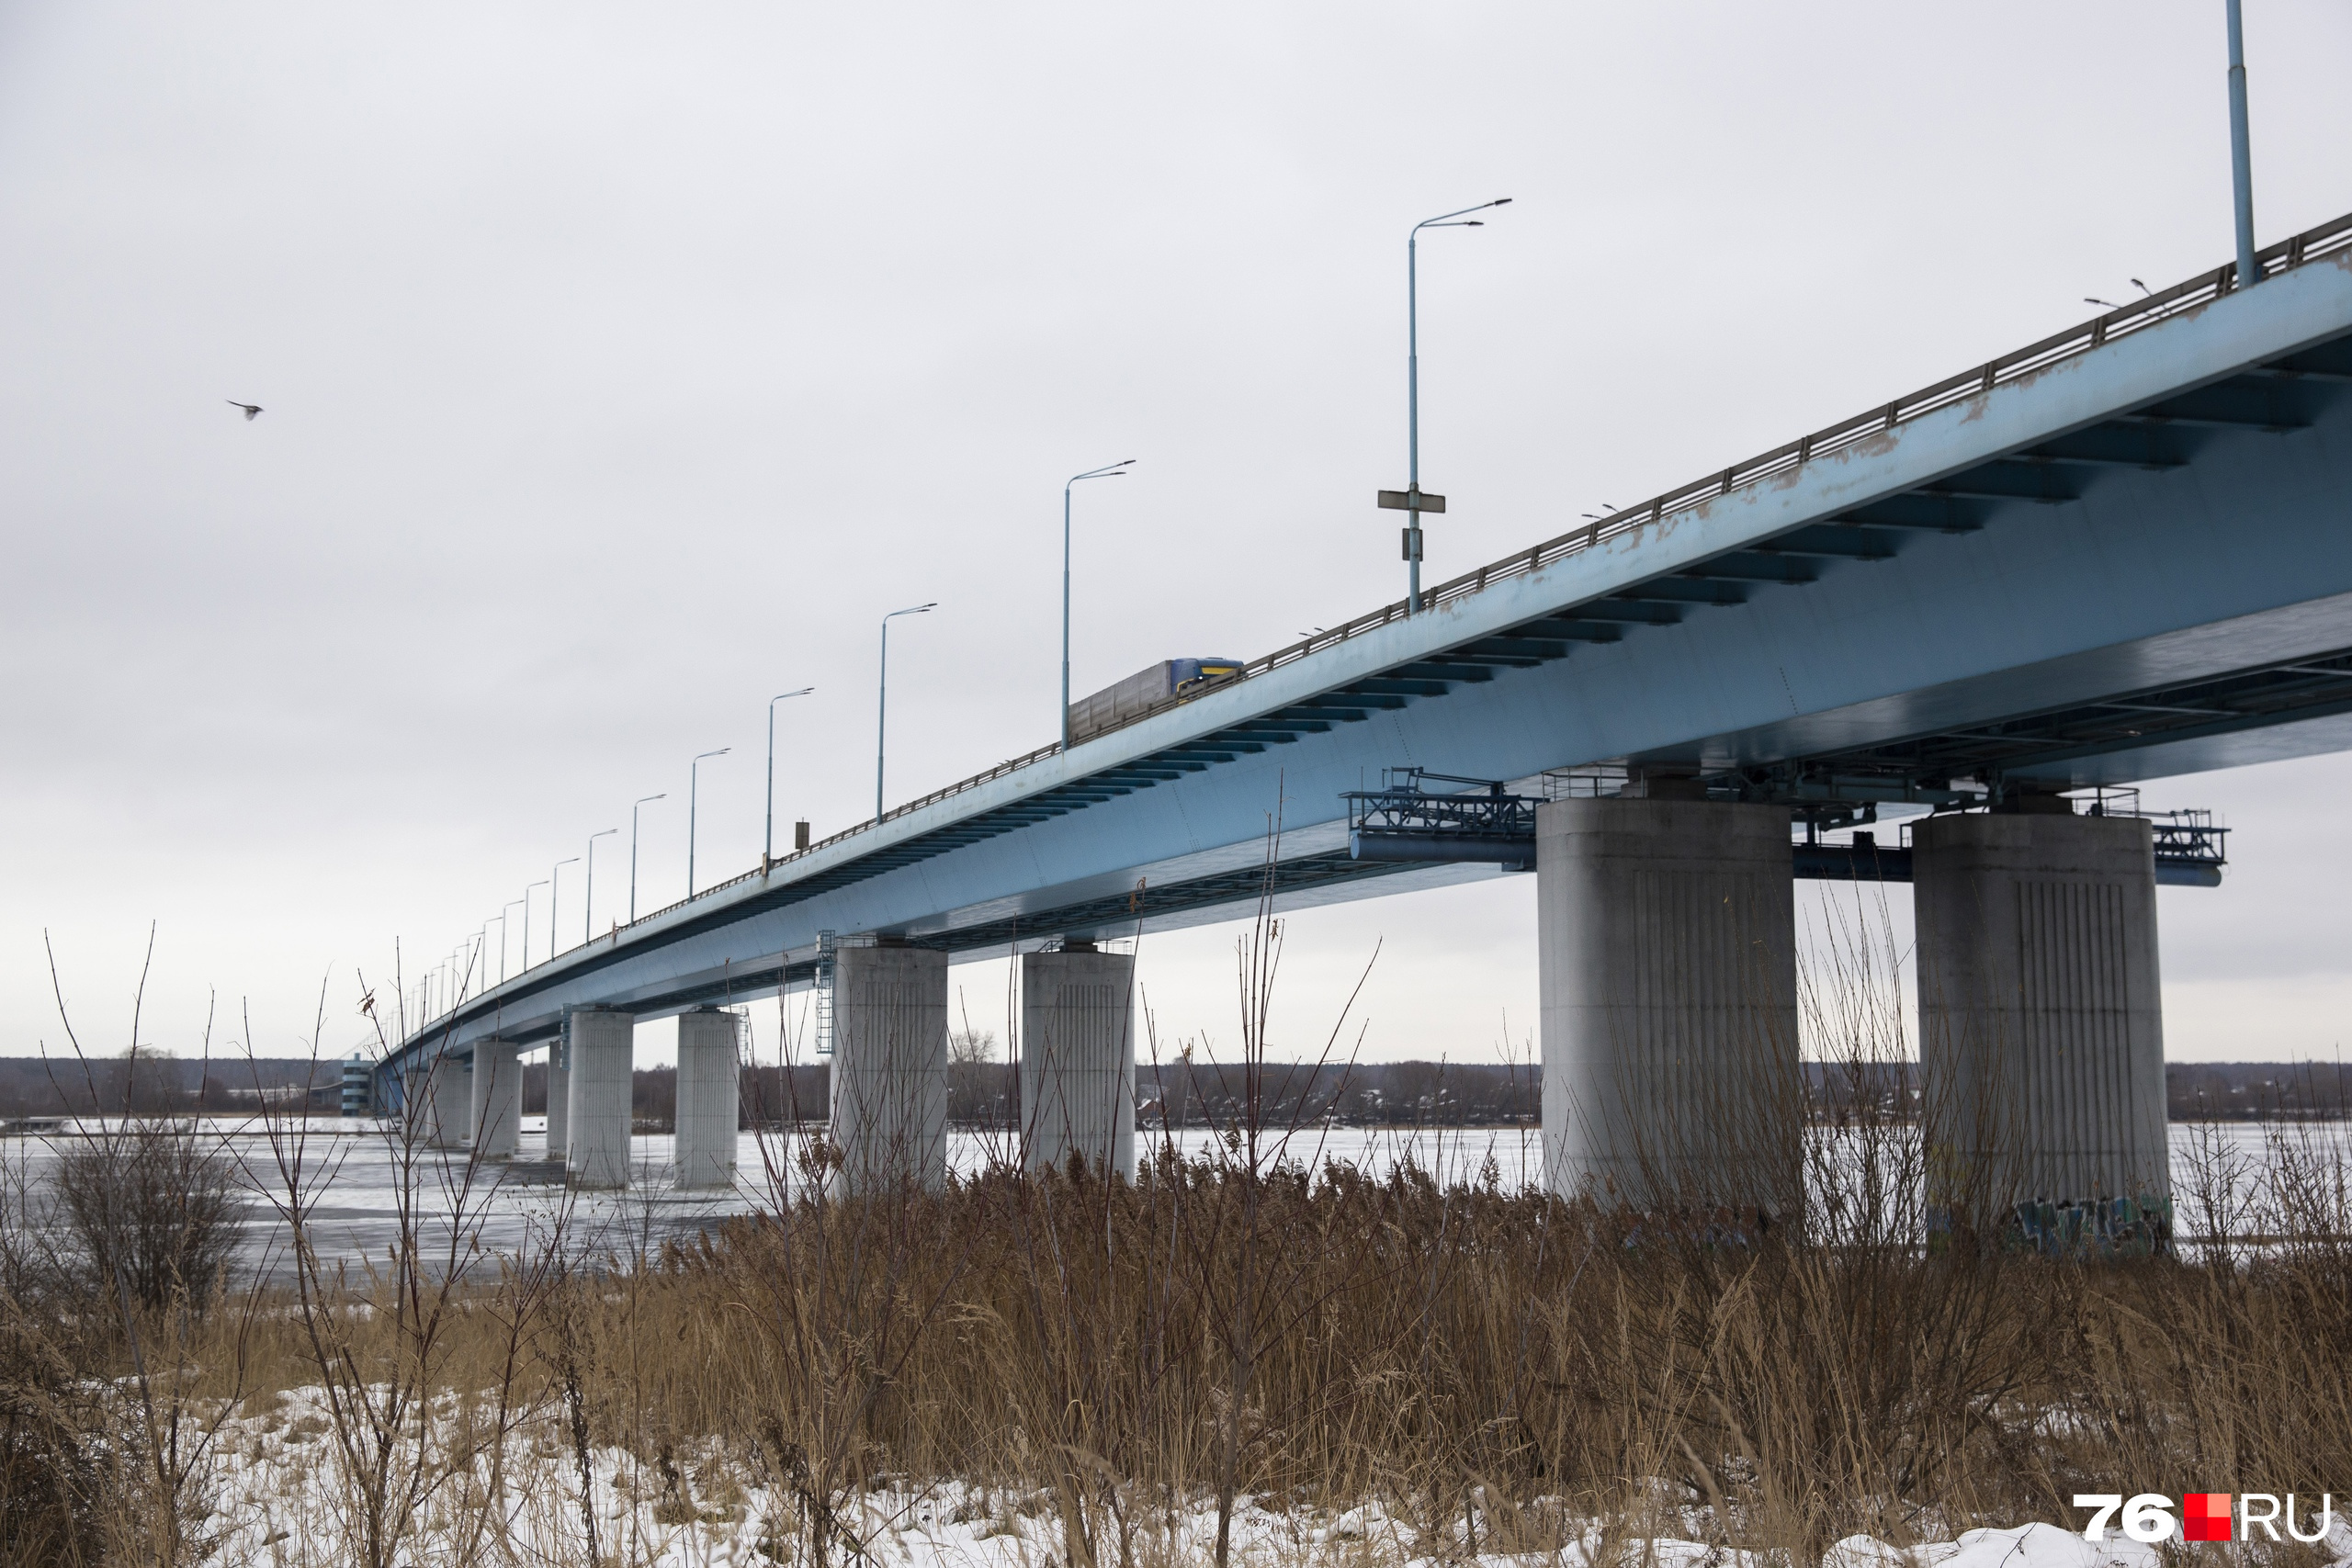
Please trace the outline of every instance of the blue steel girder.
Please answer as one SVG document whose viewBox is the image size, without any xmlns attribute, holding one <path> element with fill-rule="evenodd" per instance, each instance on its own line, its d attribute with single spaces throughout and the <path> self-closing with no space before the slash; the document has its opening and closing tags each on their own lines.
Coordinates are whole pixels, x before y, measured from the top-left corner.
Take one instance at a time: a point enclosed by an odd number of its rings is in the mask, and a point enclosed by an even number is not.
<svg viewBox="0 0 2352 1568">
<path fill-rule="evenodd" d="M 659 1010 L 670 996 L 803 962 L 821 929 L 956 946 L 966 931 L 1043 929 L 1147 886 L 1222 886 L 1272 852 L 1278 864 L 1344 852 L 1340 794 L 1400 762 L 1510 781 L 1614 759 L 1739 773 L 1835 757 L 2335 656 L 2352 643 L 2352 251 L 2338 247 L 2237 290 L 2221 275 L 2168 291 L 2137 329 L 2061 353 L 2043 344 L 1941 389 L 1810 446 L 1803 441 L 1713 481 L 1441 586 L 1421 615 L 1384 611 L 1068 751 L 1045 751 L 712 890 L 513 978 L 418 1040 L 511 1034 L 582 1004 Z M 2054 782 L 2111 782 L 2352 743 L 2352 722 L 2325 702 L 2297 700 L 2203 720 L 2212 733 L 2098 739 L 2148 743 L 2030 762 Z M 1665 586 L 1739 589 L 1724 612 L 1655 624 L 1600 617 Z M 1374 879 L 1313 878 L 1276 890 L 1277 900 L 1350 897 L 1491 873 L 1442 865 Z M 1250 897 L 1228 902 L 1137 914 L 1143 930 L 1213 918 Z M 1908 520 L 1912 507 L 1965 509 L 1966 529 Z M 2063 488 L 2013 495 L 2035 468 L 2063 476 Z M 1392 689 L 1415 680 L 1445 686 L 1442 695 Z"/>
</svg>

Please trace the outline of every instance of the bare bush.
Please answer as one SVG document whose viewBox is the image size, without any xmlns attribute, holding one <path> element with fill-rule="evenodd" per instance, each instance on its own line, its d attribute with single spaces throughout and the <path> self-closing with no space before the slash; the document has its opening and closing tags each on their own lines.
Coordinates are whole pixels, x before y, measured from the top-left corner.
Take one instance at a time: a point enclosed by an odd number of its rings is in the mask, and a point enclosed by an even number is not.
<svg viewBox="0 0 2352 1568">
<path fill-rule="evenodd" d="M 232 1165 L 198 1122 L 141 1118 L 95 1132 L 62 1153 L 55 1176 L 59 1199 L 90 1287 L 101 1294 L 126 1292 L 133 1303 L 153 1309 L 185 1301 L 202 1308 L 220 1288 L 237 1242 L 240 1205 Z"/>
</svg>

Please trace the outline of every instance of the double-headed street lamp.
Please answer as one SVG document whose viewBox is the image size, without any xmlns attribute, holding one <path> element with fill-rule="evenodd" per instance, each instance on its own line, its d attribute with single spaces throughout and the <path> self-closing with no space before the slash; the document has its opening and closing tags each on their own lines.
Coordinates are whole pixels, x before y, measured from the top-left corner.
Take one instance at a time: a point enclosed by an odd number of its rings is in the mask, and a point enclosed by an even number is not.
<svg viewBox="0 0 2352 1568">
<path fill-rule="evenodd" d="M 888 622 L 899 616 L 925 613 L 938 606 L 936 601 L 891 612 L 881 621 L 880 659 L 878 683 L 876 803 L 875 820 L 877 826 L 883 818 L 885 750 L 887 733 L 887 660 Z"/>
<path fill-rule="evenodd" d="M 695 864 L 696 807 L 698 792 L 698 766 L 700 761 L 728 754 L 732 748 L 723 748 L 699 754 L 690 763 L 690 806 L 688 898 L 695 896 Z"/>
<path fill-rule="evenodd" d="M 635 898 L 637 884 L 639 834 L 639 814 L 641 805 L 666 798 L 666 791 L 650 796 L 642 797 L 632 805 L 630 878 L 630 889 L 628 908 L 629 921 L 632 925 L 635 920 Z"/>
<path fill-rule="evenodd" d="M 521 969 L 526 973 L 529 966 L 528 949 L 529 912 L 530 908 L 529 893 L 538 886 L 550 886 L 549 882 L 542 881 L 529 885 L 522 900 L 524 914 L 523 928 L 521 935 Z M 552 929 L 552 907 L 549 924 Z M 551 939 L 550 958 L 552 955 L 552 942 Z"/>
<path fill-rule="evenodd" d="M 768 709 L 768 750 L 767 754 L 765 833 L 763 860 L 763 870 L 773 860 L 774 779 L 775 720 L 775 707 L 780 702 L 813 692 L 814 688 L 809 686 L 772 697 Z"/>
<path fill-rule="evenodd" d="M 1068 751 L 1071 739 L 1069 716 L 1070 696 L 1069 679 L 1070 660 L 1071 577 L 1071 491 L 1077 482 L 1104 477 L 1123 477 L 1122 471 L 1136 460 L 1128 459 L 1076 475 L 1066 483 L 1063 550 L 1060 739 L 1062 750 Z"/>
<path fill-rule="evenodd" d="M 1424 495 L 1419 488 L 1417 246 L 1419 231 L 1429 227 L 1483 227 L 1483 221 L 1465 219 L 1469 213 L 1510 204 L 1511 198 L 1505 197 L 1441 215 L 1416 224 L 1408 234 L 1408 487 L 1404 492 L 1380 491 L 1379 504 L 1382 508 L 1407 511 L 1409 519 L 1404 533 L 1404 556 L 1408 567 L 1408 614 L 1418 614 L 1421 608 L 1419 582 L 1422 542 L 1419 516 L 1424 512 L 1442 513 L 1445 508 L 1443 496 Z"/>
<path fill-rule="evenodd" d="M 550 937 L 549 960 L 557 954 L 560 886 L 560 874 L 561 864 L 579 863 L 580 857 L 570 857 L 556 863 L 550 877 L 550 908 L 548 919 Z"/>
<path fill-rule="evenodd" d="M 589 837 L 586 847 L 586 893 L 583 912 L 583 946 L 593 940 L 593 897 L 594 848 L 595 840 L 601 837 L 617 834 L 618 829 L 599 830 Z"/>
</svg>

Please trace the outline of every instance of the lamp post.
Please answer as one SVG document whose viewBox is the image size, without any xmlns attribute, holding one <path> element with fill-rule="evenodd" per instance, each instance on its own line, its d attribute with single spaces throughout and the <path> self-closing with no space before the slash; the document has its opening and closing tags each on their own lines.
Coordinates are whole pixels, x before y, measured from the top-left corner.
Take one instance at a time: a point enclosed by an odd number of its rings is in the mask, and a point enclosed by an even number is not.
<svg viewBox="0 0 2352 1568">
<path fill-rule="evenodd" d="M 1408 484 L 1402 507 L 1409 515 L 1404 541 L 1408 571 L 1408 614 L 1420 613 L 1421 511 L 1442 511 L 1442 503 L 1423 507 L 1419 485 L 1417 244 L 1419 231 L 1429 227 L 1483 227 L 1483 221 L 1465 219 L 1465 214 L 1510 203 L 1507 197 L 1416 223 L 1408 236 Z"/>
<path fill-rule="evenodd" d="M 586 881 L 585 907 L 583 910 L 583 946 L 593 940 L 593 896 L 594 846 L 596 840 L 602 837 L 617 834 L 617 828 L 595 832 L 588 838 L 586 849 Z"/>
<path fill-rule="evenodd" d="M 520 905 L 525 908 L 525 924 L 527 929 L 527 892 L 525 899 L 510 901 L 503 908 L 500 918 L 502 928 L 502 949 L 501 983 L 503 984 L 507 974 L 505 964 L 505 947 L 508 923 L 505 912 Z M 527 951 L 524 955 L 524 967 L 527 967 Z"/>
<path fill-rule="evenodd" d="M 1071 594 L 1071 491 L 1077 482 L 1102 477 L 1123 477 L 1122 471 L 1136 460 L 1129 459 L 1076 475 L 1066 483 L 1062 575 L 1061 722 L 1059 729 L 1061 748 L 1067 752 L 1071 742 L 1069 717 L 1070 693 L 1069 686 Z"/>
<path fill-rule="evenodd" d="M 766 775 L 765 838 L 763 841 L 763 870 L 773 861 L 773 824 L 775 707 L 779 702 L 814 692 L 812 685 L 772 697 L 768 709 L 768 744 Z"/>
<path fill-rule="evenodd" d="M 2241 288 L 2260 281 L 2262 276 L 2256 255 L 2252 198 L 2246 79 L 2244 55 L 2241 0 L 2226 0 L 2226 21 L 2229 62 L 2228 86 L 2238 284 Z"/>
<path fill-rule="evenodd" d="M 937 601 L 892 612 L 882 618 L 881 628 L 877 716 L 877 756 L 876 823 L 879 825 L 883 816 L 885 745 L 887 735 L 887 660 L 888 622 L 898 616 L 925 613 L 936 607 Z"/>
<path fill-rule="evenodd" d="M 637 881 L 639 839 L 638 835 L 639 811 L 642 805 L 666 797 L 666 791 L 651 796 L 642 797 L 633 804 L 632 810 L 629 912 L 629 923 L 635 922 L 635 898 Z"/>
<path fill-rule="evenodd" d="M 732 748 L 723 748 L 697 755 L 690 765 L 690 802 L 688 898 L 695 896 L 695 864 L 696 807 L 698 792 L 698 765 L 700 761 L 727 754 Z"/>
<path fill-rule="evenodd" d="M 528 952 L 529 900 L 529 891 L 540 886 L 548 886 L 549 882 L 537 882 L 528 886 L 522 902 L 524 912 L 523 929 L 521 935 L 522 955 L 522 970 L 526 973 L 529 966 Z M 552 908 L 550 924 L 552 927 Z M 552 940 L 550 954 L 552 957 Z"/>
<path fill-rule="evenodd" d="M 580 857 L 569 857 L 557 863 L 551 873 L 550 885 L 550 908 L 548 921 L 550 937 L 549 960 L 557 954 L 560 887 L 560 874 L 561 865 L 579 863 Z"/>
</svg>

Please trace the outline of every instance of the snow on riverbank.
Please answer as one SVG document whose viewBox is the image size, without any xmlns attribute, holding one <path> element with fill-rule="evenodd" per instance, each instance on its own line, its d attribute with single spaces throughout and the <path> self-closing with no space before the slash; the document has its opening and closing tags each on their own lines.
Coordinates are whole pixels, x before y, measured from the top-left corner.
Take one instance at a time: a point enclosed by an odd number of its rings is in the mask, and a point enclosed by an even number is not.
<svg viewBox="0 0 2352 1568">
<path fill-rule="evenodd" d="M 399 1553 L 401 1562 L 585 1562 L 592 1520 L 598 1560 L 663 1568 L 762 1568 L 799 1559 L 795 1500 L 757 1475 L 749 1457 L 703 1442 L 646 1460 L 611 1447 L 588 1450 L 589 1506 L 583 1515 L 581 1458 L 560 1411 L 537 1411 L 512 1427 L 497 1456 L 459 1457 L 465 1417 L 447 1403 L 435 1410 L 433 1463 L 448 1467 L 415 1512 L 418 1527 Z M 1476 1551 L 1462 1520 L 1441 1532 L 1419 1532 L 1375 1503 L 1345 1511 L 1264 1508 L 1246 1502 L 1234 1521 L 1235 1562 L 1252 1568 L 1781 1568 L 1781 1559 L 1676 1535 L 1550 1514 L 1557 1551 Z M 206 1568 L 335 1568 L 356 1561 L 357 1517 L 318 1391 L 296 1390 L 266 1411 L 222 1423 Z M 1044 1493 L 951 1484 L 911 1490 L 899 1485 L 853 1495 L 844 1503 L 835 1562 L 877 1568 L 1051 1568 L 1062 1561 L 1062 1521 Z M 2113 1532 L 2100 1544 L 2063 1525 L 2032 1523 L 1903 1548 L 1864 1535 L 1847 1538 L 1826 1553 L 1820 1568 L 2161 1568 L 2163 1552 Z M 1134 1509 L 1130 1561 L 1167 1568 L 1213 1561 L 1215 1506 L 1203 1499 L 1181 1509 Z M 1703 1534 L 1710 1516 L 1704 1506 L 1664 1506 L 1656 1517 Z M 2342 1568 L 2352 1568 L 2352 1526 L 2339 1520 L 2323 1550 Z M 1123 1560 L 1114 1539 L 1098 1546 L 1105 1563 Z M 1481 1516 L 1479 1549 L 1494 1527 Z M 1521 1517 L 1546 1517 L 1541 1503 Z M 1654 1482 L 1661 1497 L 1679 1489 Z"/>
</svg>

